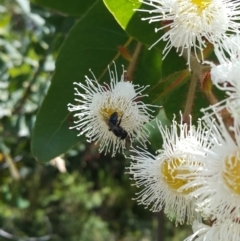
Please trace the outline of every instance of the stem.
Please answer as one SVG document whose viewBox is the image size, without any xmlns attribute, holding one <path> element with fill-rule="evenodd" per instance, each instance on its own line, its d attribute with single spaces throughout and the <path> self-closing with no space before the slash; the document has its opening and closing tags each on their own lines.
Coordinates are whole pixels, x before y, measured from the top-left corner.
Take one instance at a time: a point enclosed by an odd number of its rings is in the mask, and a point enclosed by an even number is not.
<svg viewBox="0 0 240 241">
<path fill-rule="evenodd" d="M 132 59 L 127 69 L 126 73 L 125 77 L 126 75 L 126 79 L 132 81 L 133 77 L 133 73 L 135 69 L 136 64 L 141 51 L 142 45 L 140 42 L 138 42 L 133 54 Z"/>
<path fill-rule="evenodd" d="M 39 237 L 22 237 L 16 236 L 8 232 L 3 229 L 0 229 L 0 236 L 5 238 L 4 239 L 4 240 L 7 239 L 15 240 L 15 241 L 19 240 L 30 241 L 46 241 L 51 239 L 53 237 L 50 235 L 46 235 Z"/>
<path fill-rule="evenodd" d="M 157 218 L 158 225 L 157 230 L 157 241 L 163 241 L 165 240 L 164 236 L 165 237 L 164 233 L 165 229 L 164 214 L 163 210 L 162 210 L 156 214 Z"/>
<path fill-rule="evenodd" d="M 184 111 L 183 116 L 183 122 L 188 124 L 190 123 L 190 119 L 189 115 L 190 115 L 192 111 L 193 101 L 194 103 L 194 98 L 196 90 L 198 80 L 198 76 L 195 74 L 193 74 L 191 80 L 190 79 L 190 84 L 187 96 L 187 100 L 186 102 Z"/>
<path fill-rule="evenodd" d="M 205 94 L 210 104 L 213 105 L 219 102 L 218 100 L 212 92 L 212 91 L 208 92 L 205 92 Z"/>
<path fill-rule="evenodd" d="M 183 121 L 189 124 L 189 115 L 191 114 L 194 98 L 198 80 L 202 87 L 203 86 L 203 82 L 206 75 L 206 72 L 209 73 L 211 69 L 211 67 L 207 65 L 204 66 L 199 63 L 195 56 L 191 55 L 190 56 L 190 64 L 192 71 L 193 72 L 189 89 L 187 99 L 183 116 Z M 214 94 L 212 93 L 211 89 L 206 91 L 205 91 L 203 87 L 203 91 L 211 105 L 218 103 L 218 101 Z M 183 52 L 183 56 L 187 61 L 188 57 L 187 52 L 185 49 Z"/>
<path fill-rule="evenodd" d="M 118 59 L 120 55 L 119 51 L 114 57 L 110 63 L 109 62 L 109 67 L 111 67 L 111 66 L 114 62 L 114 61 Z M 99 82 L 108 70 L 108 67 L 106 67 L 102 72 L 97 79 L 98 79 Z M 124 47 L 127 47 L 133 40 L 133 39 L 131 36 L 124 45 Z"/>
<path fill-rule="evenodd" d="M 189 124 L 190 122 L 190 115 L 192 111 L 192 107 L 194 102 L 194 98 L 196 90 L 198 80 L 201 80 L 203 76 L 202 66 L 198 61 L 195 56 L 191 55 L 190 54 L 189 66 L 190 64 L 193 73 L 190 81 L 190 84 L 187 96 L 187 98 L 183 115 L 183 122 Z M 182 55 L 187 61 L 188 59 L 188 52 L 187 50 L 183 50 L 183 55 Z"/>
<path fill-rule="evenodd" d="M 18 170 L 15 165 L 11 157 L 8 153 L 5 152 L 4 155 L 7 163 L 8 163 L 11 175 L 14 180 L 18 180 L 20 179 L 20 175 Z"/>
<path fill-rule="evenodd" d="M 205 66 L 202 66 L 198 61 L 195 56 L 194 57 L 191 53 L 190 57 L 189 66 L 190 64 L 193 74 L 196 74 L 198 76 L 199 80 L 201 80 L 203 75 L 203 68 L 205 68 Z M 188 60 L 188 51 L 185 49 L 184 48 L 182 56 L 187 60 Z"/>
</svg>

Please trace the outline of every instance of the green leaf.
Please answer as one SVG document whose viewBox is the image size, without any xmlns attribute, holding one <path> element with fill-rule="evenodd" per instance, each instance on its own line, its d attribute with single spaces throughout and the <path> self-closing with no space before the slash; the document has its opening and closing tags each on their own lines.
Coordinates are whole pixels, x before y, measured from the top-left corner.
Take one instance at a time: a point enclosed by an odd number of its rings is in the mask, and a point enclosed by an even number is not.
<svg viewBox="0 0 240 241">
<path fill-rule="evenodd" d="M 32 141 L 32 152 L 38 161 L 47 161 L 63 153 L 76 144 L 81 141 L 85 140 L 85 136 L 77 137 L 78 132 L 75 130 L 69 130 L 69 126 L 73 126 L 72 119 L 67 109 L 67 103 L 74 103 L 74 95 L 73 82 L 85 82 L 85 75 L 91 75 L 88 68 L 92 69 L 96 77 L 103 75 L 103 71 L 106 70 L 107 66 L 117 56 L 117 46 L 124 45 L 128 38 L 107 10 L 100 0 L 76 25 L 69 34 L 58 56 L 56 64 L 56 70 L 49 90 L 47 95 L 37 116 Z"/>
<path fill-rule="evenodd" d="M 154 120 L 153 120 L 148 124 L 146 126 L 150 132 L 149 139 L 151 145 L 149 145 L 148 150 L 153 153 L 156 153 L 157 150 L 161 149 L 163 142 L 162 137 L 160 134 L 159 128 L 157 123 L 156 120 L 160 121 L 161 122 L 163 126 L 169 126 L 171 123 L 167 118 L 165 114 L 163 107 L 159 112 L 159 113 Z"/>
<path fill-rule="evenodd" d="M 10 69 L 9 68 L 9 73 L 12 78 L 16 77 L 17 76 L 27 74 L 31 71 L 31 67 L 27 64 L 22 64 L 22 65 L 18 67 L 14 67 Z"/>
<path fill-rule="evenodd" d="M 109 10 L 113 15 L 121 27 L 131 36 L 140 42 L 149 46 L 153 45 L 163 34 L 163 31 L 159 31 L 158 33 L 155 33 L 155 28 L 159 28 L 159 23 L 153 23 L 149 24 L 148 21 L 142 21 L 141 18 L 149 16 L 149 13 L 137 11 L 134 10 L 137 9 L 142 5 L 136 0 L 132 1 L 126 0 L 103 0 L 105 4 Z M 162 40 L 154 47 L 160 50 L 162 50 L 165 44 Z M 144 4 L 143 9 L 145 9 L 148 7 Z"/>
<path fill-rule="evenodd" d="M 53 10 L 58 11 L 65 14 L 69 15 L 80 16 L 84 14 L 85 14 L 86 11 L 95 4 L 98 0 L 54 0 L 31 0 L 31 2 L 41 5 L 41 6 L 49 8 Z"/>
<path fill-rule="evenodd" d="M 136 70 L 134 73 L 134 77 L 133 81 L 139 83 L 137 84 L 146 85 L 151 85 L 157 83 L 160 79 L 162 75 L 162 59 L 161 52 L 154 48 L 150 50 L 146 47 L 144 47 L 139 58 L 137 63 Z M 147 88 L 146 92 L 150 91 L 150 89 L 148 90 Z M 150 92 L 147 94 L 151 94 Z"/>
<path fill-rule="evenodd" d="M 151 95 L 150 96 L 152 105 L 153 104 L 165 104 L 164 107 L 168 108 L 167 104 L 165 100 L 166 98 L 170 96 L 170 94 L 175 94 L 176 89 L 177 90 L 189 80 L 190 74 L 188 70 L 184 70 L 173 73 L 166 78 L 161 81 L 160 81 L 154 85 L 151 85 L 150 90 Z M 179 102 L 175 102 L 174 104 L 177 108 L 179 106 Z"/>
<path fill-rule="evenodd" d="M 175 72 L 181 71 L 183 70 L 187 72 L 189 72 L 188 69 L 187 65 L 186 67 L 186 62 L 184 58 L 177 53 L 174 48 L 171 50 L 163 61 L 162 66 L 162 75 L 164 79 L 170 75 L 171 75 Z"/>
<path fill-rule="evenodd" d="M 174 114 L 176 114 L 178 118 L 176 119 L 179 119 L 179 113 L 184 111 L 186 101 L 190 82 L 190 80 L 187 84 L 186 82 L 182 85 L 174 92 L 169 94 L 165 100 L 164 99 L 164 104 L 167 117 L 171 120 L 173 118 Z M 207 101 L 206 97 L 202 91 L 198 88 L 197 87 L 196 91 L 191 115 L 193 116 L 193 123 L 196 123 L 197 119 L 202 117 L 202 115 L 201 108 L 205 108 L 209 106 L 209 102 Z"/>
<path fill-rule="evenodd" d="M 143 100 L 144 103 L 153 104 L 157 104 L 152 97 L 158 95 L 159 89 L 151 87 L 160 81 L 162 75 L 161 70 L 162 63 L 161 54 L 157 49 L 153 49 L 149 50 L 145 47 L 144 47 L 138 60 L 134 74 L 133 82 L 136 84 L 145 85 L 143 86 L 149 85 L 149 87 L 145 90 L 143 94 L 147 94 L 149 96 L 146 96 Z M 153 108 L 155 111 L 155 115 L 157 115 L 159 110 L 159 108 Z"/>
</svg>

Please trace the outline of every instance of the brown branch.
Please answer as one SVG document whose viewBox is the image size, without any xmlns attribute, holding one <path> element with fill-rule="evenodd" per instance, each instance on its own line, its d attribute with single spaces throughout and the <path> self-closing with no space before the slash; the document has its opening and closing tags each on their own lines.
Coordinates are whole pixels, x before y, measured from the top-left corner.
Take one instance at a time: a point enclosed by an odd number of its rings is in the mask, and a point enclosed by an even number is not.
<svg viewBox="0 0 240 241">
<path fill-rule="evenodd" d="M 133 73 L 135 69 L 136 65 L 138 59 L 142 48 L 142 44 L 139 42 L 138 42 L 133 54 L 132 59 L 130 62 L 129 66 L 128 67 L 125 75 L 127 80 L 128 80 L 132 81 L 133 77 Z"/>
</svg>

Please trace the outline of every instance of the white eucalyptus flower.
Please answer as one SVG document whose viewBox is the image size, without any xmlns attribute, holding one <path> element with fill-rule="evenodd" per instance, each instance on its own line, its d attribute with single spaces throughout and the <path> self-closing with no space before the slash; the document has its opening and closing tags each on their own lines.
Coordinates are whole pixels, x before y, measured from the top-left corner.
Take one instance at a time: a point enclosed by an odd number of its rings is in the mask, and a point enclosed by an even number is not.
<svg viewBox="0 0 240 241">
<path fill-rule="evenodd" d="M 163 145 L 161 150 L 158 150 L 156 155 L 152 155 L 147 151 L 134 149 L 133 151 L 136 155 L 131 156 L 132 161 L 129 173 L 133 175 L 133 179 L 135 180 L 138 187 L 143 186 L 143 190 L 137 194 L 138 197 L 136 198 L 139 203 L 147 206 L 151 206 L 151 211 L 160 211 L 165 206 L 164 210 L 165 212 L 171 220 L 176 218 L 175 222 L 182 224 L 186 220 L 187 223 L 191 223 L 195 216 L 195 199 L 188 195 L 197 187 L 183 188 L 188 182 L 196 177 L 198 168 L 203 168 L 198 165 L 198 161 L 195 159 L 195 155 L 199 155 L 199 149 L 208 149 L 211 144 L 208 131 L 202 124 L 200 120 L 197 128 L 190 123 L 190 125 L 185 124 L 181 121 L 179 125 L 174 119 L 171 126 L 171 128 L 163 127 L 159 121 L 158 124 L 159 130 L 163 140 Z M 193 145 L 187 145 L 190 141 Z"/>
<path fill-rule="evenodd" d="M 194 221 L 193 224 L 193 231 L 195 228 L 194 234 L 189 237 L 183 241 L 235 241 L 239 240 L 240 234 L 240 224 L 231 220 L 227 219 L 228 220 L 224 220 L 224 222 L 217 222 L 219 221 L 214 222 L 212 226 L 208 226 L 198 221 Z"/>
<path fill-rule="evenodd" d="M 221 41 L 225 39 L 230 34 L 239 32 L 240 23 L 238 22 L 240 19 L 240 2 L 237 0 L 139 0 L 144 4 L 154 8 L 152 9 L 138 9 L 138 11 L 147 12 L 153 16 L 142 18 L 142 20 L 149 20 L 150 23 L 157 22 L 163 26 L 155 29 L 156 32 L 163 29 L 166 31 L 151 47 L 152 47 L 162 40 L 167 42 L 166 46 L 163 51 L 164 58 L 166 56 L 172 47 L 176 47 L 177 51 L 182 55 L 184 49 L 187 49 L 188 55 L 188 64 L 189 64 L 191 49 L 197 58 L 200 53 L 202 61 L 204 59 L 203 52 L 209 42 L 213 44 L 221 44 Z"/>
<path fill-rule="evenodd" d="M 85 134 L 87 138 L 88 142 L 93 142 L 100 143 L 99 151 L 105 153 L 112 151 L 112 157 L 118 152 L 124 152 L 126 145 L 126 141 L 128 138 L 132 144 L 134 138 L 137 138 L 143 146 L 148 142 L 148 131 L 143 125 L 149 121 L 152 116 L 148 113 L 152 110 L 149 109 L 150 105 L 142 103 L 141 99 L 146 95 L 142 95 L 142 92 L 147 88 L 132 84 L 132 83 L 124 80 L 124 69 L 119 81 L 115 65 L 115 73 L 109 70 L 110 80 L 110 84 L 106 84 L 100 85 L 92 72 L 93 79 L 89 79 L 86 75 L 85 79 L 86 85 L 80 82 L 75 84 L 75 94 L 78 98 L 74 100 L 78 102 L 77 104 L 68 104 L 68 110 L 72 112 L 76 112 L 74 115 L 77 119 L 74 126 L 69 128 L 75 128 L 80 131 L 79 135 Z M 81 92 L 77 89 L 80 88 Z"/>
<path fill-rule="evenodd" d="M 188 183 L 188 188 L 198 186 L 198 188 L 192 191 L 191 195 L 197 198 L 198 210 L 202 212 L 204 216 L 221 220 L 229 219 L 234 220 L 239 220 L 240 216 L 240 123 L 239 119 L 234 120 L 231 127 L 227 128 L 223 122 L 221 117 L 215 112 L 217 119 L 211 129 L 216 143 L 206 152 L 206 156 L 200 161 L 202 168 L 200 169 L 196 178 Z M 205 116 L 205 120 L 211 122 L 212 117 Z M 188 169 L 191 169 L 190 165 Z"/>
<path fill-rule="evenodd" d="M 214 109 L 219 111 L 226 109 L 231 115 L 235 115 L 235 117 L 238 112 L 238 118 L 240 118 L 240 35 L 234 35 L 223 41 L 223 46 L 215 46 L 215 53 L 219 61 L 219 64 L 210 63 L 211 67 L 211 79 L 214 85 L 218 88 L 223 91 L 227 94 L 227 98 L 213 106 L 211 106 L 207 109 Z"/>
<path fill-rule="evenodd" d="M 238 35 L 234 35 L 223 41 L 223 46 L 215 46 L 215 53 L 218 59 L 219 63 L 218 65 L 211 63 L 211 77 L 213 84 L 214 84 L 220 89 L 226 91 L 226 93 L 230 96 L 236 95 L 240 96 L 240 40 L 240 36 Z"/>
</svg>

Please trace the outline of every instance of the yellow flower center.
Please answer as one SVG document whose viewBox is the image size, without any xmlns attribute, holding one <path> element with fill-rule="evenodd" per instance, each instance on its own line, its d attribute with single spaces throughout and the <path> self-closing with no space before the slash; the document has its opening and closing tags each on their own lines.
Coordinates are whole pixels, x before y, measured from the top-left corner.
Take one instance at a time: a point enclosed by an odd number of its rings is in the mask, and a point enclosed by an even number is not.
<svg viewBox="0 0 240 241">
<path fill-rule="evenodd" d="M 204 13 L 202 12 L 204 11 L 209 7 L 212 2 L 212 0 L 190 0 L 188 3 L 187 7 L 185 7 L 186 3 L 186 1 L 182 0 L 178 0 L 179 6 L 181 10 L 180 11 L 179 16 L 180 14 L 183 15 L 190 14 L 189 18 L 184 17 L 181 23 L 192 31 L 197 31 L 201 32 L 202 31 L 201 27 L 201 23 L 197 21 L 203 21 L 204 18 L 207 24 L 211 24 L 211 23 L 213 19 L 213 14 L 209 14 L 208 12 Z M 191 14 L 196 17 L 195 22 L 191 16 Z"/>
<path fill-rule="evenodd" d="M 240 157 L 239 155 L 235 156 L 229 157 L 226 158 L 225 163 L 224 170 L 222 174 L 223 179 L 225 183 L 231 191 L 238 195 L 240 195 Z"/>
<path fill-rule="evenodd" d="M 162 162 L 161 169 L 162 175 L 166 184 L 174 191 L 175 191 L 182 194 L 186 194 L 186 195 L 190 193 L 197 188 L 192 188 L 184 189 L 180 192 L 177 190 L 182 187 L 189 182 L 189 180 L 185 178 L 179 178 L 179 175 L 186 174 L 190 174 L 191 172 L 190 170 L 183 168 L 183 164 L 184 165 L 187 163 L 183 160 L 177 159 L 173 159 L 169 160 L 166 160 Z"/>
<path fill-rule="evenodd" d="M 197 6 L 199 13 L 202 13 L 203 9 L 204 10 L 210 5 L 211 1 L 212 0 L 191 0 L 192 3 Z"/>
<path fill-rule="evenodd" d="M 121 116 L 120 112 L 116 111 L 117 110 L 112 108 L 108 108 L 104 107 L 106 108 L 101 108 L 100 111 L 101 114 L 104 119 L 108 119 L 114 112 L 117 112 L 119 117 L 120 116 Z"/>
<path fill-rule="evenodd" d="M 103 105 L 101 109 L 99 111 L 103 119 L 106 120 L 115 112 L 117 112 L 117 113 L 119 117 L 123 115 L 123 112 L 119 110 L 119 107 L 113 105 L 111 98 L 109 97 Z M 117 100 L 115 101 L 121 103 L 123 101 L 120 97 L 119 100 Z"/>
</svg>

